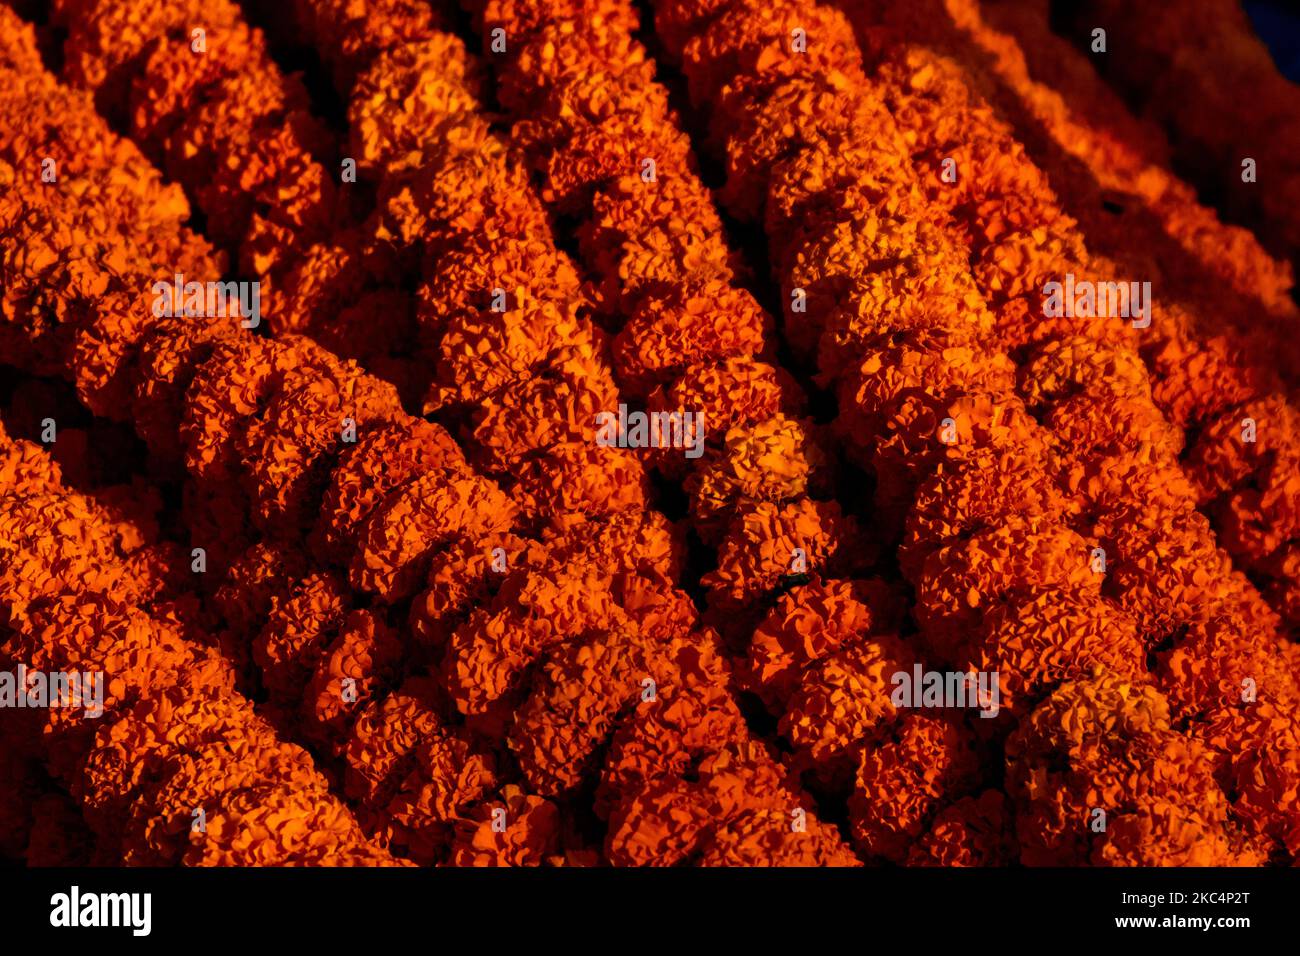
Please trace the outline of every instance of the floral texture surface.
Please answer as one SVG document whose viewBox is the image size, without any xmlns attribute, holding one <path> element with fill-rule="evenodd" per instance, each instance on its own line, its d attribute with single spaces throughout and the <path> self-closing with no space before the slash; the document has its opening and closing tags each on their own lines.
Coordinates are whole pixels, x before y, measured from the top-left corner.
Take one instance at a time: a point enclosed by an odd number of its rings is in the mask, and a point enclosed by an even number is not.
<svg viewBox="0 0 1300 956">
<path fill-rule="evenodd" d="M 1048 0 L 5 0 L 0 3 L 0 860 L 35 866 L 1282 866 L 1300 863 L 1300 325 L 1292 279 L 1300 254 L 1300 91 L 1283 79 L 1231 0 L 1072 3 L 1065 16 Z"/>
</svg>

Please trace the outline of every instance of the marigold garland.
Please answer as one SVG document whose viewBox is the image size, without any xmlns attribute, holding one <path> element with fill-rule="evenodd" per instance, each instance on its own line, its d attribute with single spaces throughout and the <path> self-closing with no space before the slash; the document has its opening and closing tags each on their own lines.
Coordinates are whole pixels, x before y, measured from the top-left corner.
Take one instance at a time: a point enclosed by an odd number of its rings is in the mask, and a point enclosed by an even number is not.
<svg viewBox="0 0 1300 956">
<path fill-rule="evenodd" d="M 809 866 L 1240 865 L 1293 862 L 1300 851 L 1300 488 L 1291 270 L 1294 217 L 1282 192 L 1231 193 L 1230 211 L 1260 234 L 1221 222 L 1169 168 L 1190 146 L 1228 156 L 1237 140 L 1195 118 L 1160 72 L 1122 63 L 1103 80 L 1036 5 L 973 0 L 651 0 L 463 0 L 467 13 L 414 0 L 299 0 L 250 21 L 236 4 L 57 0 L 40 26 L 0 5 L 0 358 L 16 379 L 0 391 L 0 666 L 102 674 L 103 717 L 72 707 L 17 709 L 0 734 L 0 855 L 35 865 Z M 1156 290 L 1152 321 L 1044 312 L 1044 285 L 1067 275 L 1082 282 L 1149 276 Z M 1206 80 L 1176 53 L 1187 42 L 1280 101 L 1294 98 L 1250 43 L 1234 48 L 1194 31 L 1142 41 L 1179 82 Z M 897 694 L 900 678 L 931 670 L 969 681 L 997 674 L 998 700 L 935 711 Z M 233 305 L 194 315 L 171 280 L 258 282 L 263 324 Z M 598 439 L 601 414 L 660 422 L 691 412 L 675 442 Z M 311 48 L 334 89 L 281 69 L 286 43 Z M 1287 129 L 1258 149 L 1261 165 L 1286 166 Z M 1214 0 L 1204 15 L 1239 40 L 1245 27 Z M 1231 132 L 1249 140 L 1267 111 L 1241 108 Z M 1129 116 L 1105 79 L 1136 95 L 1144 116 Z M 1252 100 L 1215 84 L 1210 105 Z"/>
</svg>

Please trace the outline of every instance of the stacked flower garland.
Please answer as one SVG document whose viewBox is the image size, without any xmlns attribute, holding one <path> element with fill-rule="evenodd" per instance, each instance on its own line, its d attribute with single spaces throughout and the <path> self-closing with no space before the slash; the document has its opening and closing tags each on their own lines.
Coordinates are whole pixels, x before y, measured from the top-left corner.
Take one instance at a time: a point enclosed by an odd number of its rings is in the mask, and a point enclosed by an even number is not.
<svg viewBox="0 0 1300 956">
<path fill-rule="evenodd" d="M 1206 210 L 1169 171 L 1161 131 L 1126 117 L 1113 128 L 1073 104 L 1098 80 L 1076 59 L 1055 89 L 1019 48 L 1055 41 L 1042 22 L 958 0 L 913 5 L 756 0 L 473 0 L 462 10 L 410 0 L 296 0 L 291 5 L 58 0 L 39 29 L 0 6 L 0 356 L 18 384 L 0 397 L 0 669 L 103 674 L 103 715 L 78 707 L 3 711 L 0 765 L 17 783 L 0 798 L 0 853 L 34 863 L 392 865 L 1263 865 L 1300 853 L 1300 659 L 1289 633 L 1300 620 L 1300 498 L 1289 269 Z M 1139 317 L 1044 312 L 1044 287 L 1068 277 L 1083 283 L 1149 276 L 1157 305 Z M 897 693 L 900 678 L 934 671 L 998 679 L 994 706 L 930 708 Z M 257 282 L 265 325 L 235 302 L 194 310 L 183 282 Z M 1124 190 L 1131 235 L 1096 212 L 1097 197 Z M 623 423 L 633 416 L 675 425 L 674 440 L 636 440 Z M 322 66 L 308 81 L 279 66 L 291 45 Z M 1157 262 L 1143 236 L 1180 251 Z M 1096 184 L 1070 185 L 1080 164 Z"/>
</svg>

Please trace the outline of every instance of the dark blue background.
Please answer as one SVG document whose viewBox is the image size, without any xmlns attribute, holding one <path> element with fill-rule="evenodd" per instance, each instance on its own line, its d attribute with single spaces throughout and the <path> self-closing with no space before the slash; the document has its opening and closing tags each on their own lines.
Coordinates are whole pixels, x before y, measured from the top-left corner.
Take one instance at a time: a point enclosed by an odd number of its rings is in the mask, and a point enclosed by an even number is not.
<svg viewBox="0 0 1300 956">
<path fill-rule="evenodd" d="M 1259 36 L 1269 47 L 1279 70 L 1293 82 L 1300 82 L 1300 8 L 1294 0 L 1245 0 L 1243 6 L 1252 21 Z"/>
</svg>

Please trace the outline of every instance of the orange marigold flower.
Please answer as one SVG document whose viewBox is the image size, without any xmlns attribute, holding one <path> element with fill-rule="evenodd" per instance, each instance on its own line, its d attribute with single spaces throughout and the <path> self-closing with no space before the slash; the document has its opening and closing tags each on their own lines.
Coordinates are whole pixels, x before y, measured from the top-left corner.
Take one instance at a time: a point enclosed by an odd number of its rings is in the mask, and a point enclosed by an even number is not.
<svg viewBox="0 0 1300 956">
<path fill-rule="evenodd" d="M 328 485 L 321 501 L 315 536 L 325 547 L 329 556 L 344 559 L 355 547 L 357 530 L 392 491 L 428 471 L 445 471 L 450 474 L 468 474 L 468 466 L 460 449 L 449 434 L 438 425 L 404 415 L 395 415 L 392 419 L 357 427 L 357 441 L 347 446 L 332 469 Z"/>
<path fill-rule="evenodd" d="M 477 752 L 465 737 L 443 732 L 435 732 L 424 736 L 409 755 L 406 763 L 410 769 L 386 809 L 395 829 L 389 843 L 392 850 L 423 865 L 442 859 L 461 819 L 497 786 L 495 761 L 491 756 Z"/>
<path fill-rule="evenodd" d="M 204 832 L 192 831 L 183 863 L 188 866 L 300 866 L 307 865 L 356 866 L 394 865 L 391 857 L 368 842 L 356 822 L 341 802 L 285 783 L 275 783 L 232 792 L 219 798 L 215 811 L 208 813 Z"/>
<path fill-rule="evenodd" d="M 267 619 L 253 645 L 253 659 L 261 669 L 262 682 L 275 698 L 284 701 L 299 700 L 320 658 L 328 649 L 351 607 L 351 597 L 342 578 L 334 572 L 313 572 L 286 591 L 271 598 Z"/>
<path fill-rule="evenodd" d="M 353 87 L 348 119 L 351 133 L 351 154 L 357 158 L 358 171 L 377 179 L 420 161 L 424 142 L 447 143 L 454 148 L 459 138 L 473 136 L 474 126 L 488 122 L 478 112 L 479 79 L 460 40 L 449 33 L 433 33 L 427 38 L 388 49 L 372 61 Z"/>
<path fill-rule="evenodd" d="M 661 657 L 634 625 L 620 626 L 616 622 L 613 630 L 585 633 L 569 644 L 556 647 L 539 670 L 527 700 L 519 710 L 507 741 L 531 787 L 544 796 L 555 796 L 574 788 L 598 768 L 602 747 L 611 736 L 621 715 L 632 707 L 647 706 L 644 680 L 653 681 L 652 687 L 665 682 L 667 675 Z"/>
<path fill-rule="evenodd" d="M 514 521 L 515 505 L 493 484 L 477 476 L 429 470 L 393 491 L 372 511 L 357 534 L 358 545 L 349 565 L 349 579 L 354 587 L 391 602 L 411 595 L 427 570 L 431 550 L 466 534 L 484 534 L 508 529 Z"/>
<path fill-rule="evenodd" d="M 849 807 L 854 842 L 864 854 L 902 863 L 906 860 L 910 846 L 927 828 L 931 819 L 942 806 L 976 789 L 985 772 L 971 732 L 959 720 L 909 713 L 900 720 L 891 738 L 863 748 Z"/>
<path fill-rule="evenodd" d="M 788 700 L 778 728 L 813 763 L 829 769 L 884 731 L 895 719 L 897 712 L 892 696 L 894 674 L 911 671 L 916 659 L 913 649 L 895 636 L 886 634 L 859 637 L 807 666 L 797 687 Z"/>
<path fill-rule="evenodd" d="M 1135 622 L 1108 602 L 1075 593 L 1045 590 L 991 608 L 960 662 L 976 672 L 998 674 L 999 709 L 1011 717 L 1018 717 L 1060 683 L 1089 677 L 1099 666 L 1112 676 L 1138 681 L 1146 676 L 1146 647 Z"/>
<path fill-rule="evenodd" d="M 788 579 L 806 574 L 819 573 L 829 576 L 859 568 L 866 563 L 867 555 L 858 540 L 859 532 L 855 519 L 842 516 L 838 503 L 801 499 L 785 505 L 762 502 L 736 517 L 719 548 L 718 566 L 700 580 L 710 591 L 710 606 L 723 611 L 739 610 L 763 598 Z"/>
<path fill-rule="evenodd" d="M 1168 703 L 1155 689 L 1107 676 L 1064 684 L 1025 719 L 1007 742 L 1008 791 L 1017 805 L 1017 827 L 1023 862 L 1029 865 L 1077 865 L 1090 860 L 1119 862 L 1134 851 L 1133 828 L 1182 833 L 1183 845 L 1172 845 L 1172 854 L 1187 853 L 1185 859 L 1203 861 L 1225 857 L 1231 852 L 1226 831 L 1229 801 L 1214 778 L 1205 746 L 1171 729 Z M 1099 810 L 1105 814 L 1105 830 L 1093 828 Z M 1159 852 L 1159 840 L 1147 847 L 1148 852 Z M 1125 817 L 1136 817 L 1121 828 L 1116 825 Z"/>
<path fill-rule="evenodd" d="M 716 751 L 699 763 L 689 778 L 668 777 L 654 781 L 643 791 L 619 805 L 611 816 L 605 853 L 615 865 L 644 865 L 667 866 L 706 860 L 723 865 L 777 865 L 852 864 L 856 862 L 836 831 L 816 818 L 811 799 L 789 783 L 788 774 L 759 743 L 743 742 Z"/>
<path fill-rule="evenodd" d="M 342 751 L 346 766 L 344 786 L 348 798 L 368 809 L 377 809 L 387 806 L 412 770 L 415 748 L 426 738 L 444 733 L 443 708 L 445 695 L 431 678 L 410 678 L 398 689 L 381 700 L 373 699 L 365 704 L 348 732 Z"/>
<path fill-rule="evenodd" d="M 810 582 L 781 596 L 768 616 L 754 631 L 742 671 L 748 684 L 764 698 L 765 702 L 783 712 L 787 701 L 799 688 L 805 666 L 835 653 L 844 645 L 864 635 L 892 632 L 902 622 L 903 602 L 885 582 L 877 580 L 836 581 L 814 576 Z"/>
<path fill-rule="evenodd" d="M 648 478 L 635 450 L 598 445 L 588 441 L 567 441 L 549 448 L 543 456 L 525 461 L 519 466 L 514 493 L 524 514 L 541 519 L 568 512 L 580 512 L 592 517 L 615 514 L 622 511 L 643 509 L 649 496 Z"/>
<path fill-rule="evenodd" d="M 1006 866 L 1015 862 L 1018 856 L 1010 809 L 1003 794 L 996 790 L 985 790 L 977 796 L 964 797 L 937 813 L 928 830 L 912 846 L 907 861 L 910 866 L 941 866 L 974 867 Z"/>
<path fill-rule="evenodd" d="M 555 566 L 532 569 L 525 567 L 511 572 L 488 607 L 475 610 L 464 624 L 453 633 L 443 666 L 453 698 L 463 713 L 479 713 L 508 690 L 523 670 L 563 640 L 574 641 L 587 631 L 609 626 L 621 617 L 606 580 L 592 568 L 581 566 L 570 568 Z"/>
<path fill-rule="evenodd" d="M 303 712 L 312 733 L 328 749 L 334 748 L 366 701 L 381 692 L 394 681 L 399 672 L 406 647 L 398 633 L 372 612 L 355 609 L 343 622 L 332 645 L 325 650 L 305 690 Z"/>
<path fill-rule="evenodd" d="M 760 501 L 780 503 L 799 498 L 811 491 L 825 490 L 829 463 L 810 424 L 779 416 L 745 427 L 736 427 L 728 430 L 720 447 L 710 449 L 684 484 L 684 489 L 691 498 L 691 512 L 695 530 L 707 541 L 719 539 L 735 513 Z"/>
<path fill-rule="evenodd" d="M 615 367 L 626 394 L 643 397 L 657 385 L 672 383 L 689 365 L 736 356 L 759 355 L 767 350 L 773 322 L 748 291 L 735 288 L 719 280 L 673 288 L 662 295 L 643 297 L 612 344 Z"/>
<path fill-rule="evenodd" d="M 674 669 L 667 683 L 653 686 L 653 700 L 645 701 L 647 687 L 642 681 L 642 699 L 624 719 L 612 737 L 595 800 L 595 810 L 602 817 L 656 780 L 685 776 L 700 762 L 722 748 L 747 741 L 749 733 L 739 708 L 726 686 L 727 668 L 714 634 L 704 631 L 672 641 L 664 651 Z"/>
<path fill-rule="evenodd" d="M 1293 859 L 1300 851 L 1300 749 L 1293 747 L 1284 750 L 1266 746 L 1246 755 L 1233 775 L 1233 787 L 1239 796 L 1233 808 L 1235 814 L 1251 829 L 1284 846 Z M 1261 861 L 1255 861 L 1252 865 L 1259 865 Z"/>
<path fill-rule="evenodd" d="M 957 541 L 932 553 L 925 561 L 917 584 L 917 605 L 914 613 L 930 648 L 942 660 L 955 661 L 975 635 L 985 615 L 992 609 L 1048 586 L 1085 599 L 1099 594 L 1102 577 L 1091 568 L 1091 545 L 1050 516 L 1011 515 L 1002 525 Z"/>
<path fill-rule="evenodd" d="M 502 788 L 499 801 L 489 799 L 478 805 L 469 816 L 458 821 L 450 861 L 454 866 L 540 866 L 550 862 L 559 850 L 561 822 L 559 808 L 552 801 L 527 793 L 517 785 L 511 784 Z"/>
</svg>

